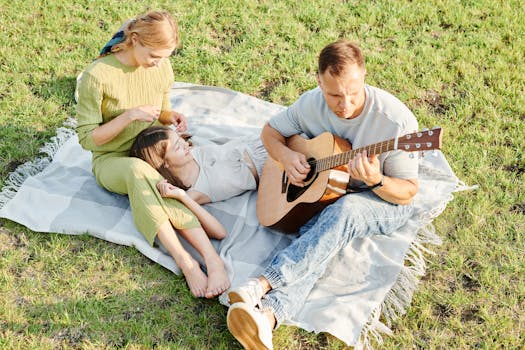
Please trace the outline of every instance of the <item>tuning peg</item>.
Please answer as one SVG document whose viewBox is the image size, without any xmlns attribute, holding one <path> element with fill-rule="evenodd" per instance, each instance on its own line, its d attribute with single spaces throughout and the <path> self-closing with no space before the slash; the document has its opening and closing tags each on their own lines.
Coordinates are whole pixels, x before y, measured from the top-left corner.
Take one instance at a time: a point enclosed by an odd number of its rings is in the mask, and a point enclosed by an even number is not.
<svg viewBox="0 0 525 350">
<path fill-rule="evenodd" d="M 423 128 L 422 131 L 429 131 L 429 128 Z"/>
<path fill-rule="evenodd" d="M 441 128 L 439 126 L 435 126 L 431 129 L 435 130 Z"/>
<path fill-rule="evenodd" d="M 409 158 L 412 159 L 415 157 L 414 153 L 409 153 Z"/>
</svg>

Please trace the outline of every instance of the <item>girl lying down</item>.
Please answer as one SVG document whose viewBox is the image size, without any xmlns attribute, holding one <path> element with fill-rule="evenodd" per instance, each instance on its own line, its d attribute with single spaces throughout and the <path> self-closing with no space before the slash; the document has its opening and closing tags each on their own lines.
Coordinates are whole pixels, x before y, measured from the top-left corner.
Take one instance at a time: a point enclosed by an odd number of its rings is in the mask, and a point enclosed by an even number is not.
<svg viewBox="0 0 525 350">
<path fill-rule="evenodd" d="M 165 178 L 156 185 L 163 197 L 178 198 L 180 191 L 186 191 L 188 195 L 198 203 L 202 204 L 224 200 L 239 195 L 246 191 L 256 189 L 258 182 L 267 153 L 258 135 L 239 138 L 220 145 L 209 145 L 198 147 L 192 147 L 188 141 L 188 136 L 182 136 L 172 129 L 166 126 L 153 126 L 142 131 L 136 138 L 130 150 L 130 156 L 137 157 L 144 160 L 159 172 Z"/>
</svg>

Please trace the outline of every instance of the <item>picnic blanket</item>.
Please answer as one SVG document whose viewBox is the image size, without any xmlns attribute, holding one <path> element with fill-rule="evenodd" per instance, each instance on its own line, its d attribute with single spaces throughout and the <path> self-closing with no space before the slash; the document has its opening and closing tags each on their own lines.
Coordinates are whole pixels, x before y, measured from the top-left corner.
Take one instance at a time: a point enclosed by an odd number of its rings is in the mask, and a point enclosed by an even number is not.
<svg viewBox="0 0 525 350">
<path fill-rule="evenodd" d="M 314 287 L 301 310 L 284 324 L 295 325 L 309 331 L 330 333 L 349 345 L 358 348 L 370 348 L 372 337 L 381 342 L 383 333 L 390 333 L 389 324 L 405 312 L 417 287 L 419 277 L 425 273 L 424 253 L 429 253 L 428 244 L 440 244 L 440 239 L 435 233 L 431 221 L 442 212 L 453 197 L 452 193 L 467 188 L 454 174 L 442 153 L 437 151 L 420 158 L 420 190 L 415 199 L 416 212 L 407 224 L 391 236 L 379 236 L 355 240 L 335 257 L 324 275 Z M 174 261 L 161 246 L 150 246 L 134 226 L 127 197 L 108 192 L 98 186 L 91 172 L 91 154 L 81 148 L 74 130 L 74 120 L 70 120 L 42 150 L 43 157 L 22 165 L 10 175 L 0 194 L 0 216 L 17 222 L 35 231 L 69 234 L 86 234 L 114 243 L 134 247 L 150 259 L 175 273 L 181 273 Z M 225 142 L 231 138 L 259 133 L 266 120 L 285 108 L 241 93 L 222 88 L 175 82 L 172 89 L 172 107 L 187 116 L 195 145 Z M 205 207 L 222 222 L 229 233 L 227 239 L 212 242 L 225 262 L 233 286 L 243 282 L 246 278 L 258 276 L 275 253 L 290 243 L 294 236 L 277 232 L 259 225 L 255 213 L 256 191 L 251 191 L 225 201 L 209 204 Z M 188 244 L 184 243 L 197 260 L 203 261 Z M 227 299 L 224 293 L 218 300 L 227 306 Z"/>
</svg>

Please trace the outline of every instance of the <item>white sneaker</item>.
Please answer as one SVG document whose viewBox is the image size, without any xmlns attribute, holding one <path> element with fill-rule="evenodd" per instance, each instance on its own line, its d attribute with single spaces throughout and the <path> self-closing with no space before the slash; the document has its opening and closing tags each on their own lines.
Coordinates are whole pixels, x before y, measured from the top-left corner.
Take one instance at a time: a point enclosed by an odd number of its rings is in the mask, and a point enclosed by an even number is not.
<svg viewBox="0 0 525 350">
<path fill-rule="evenodd" d="M 238 302 L 243 302 L 251 306 L 260 305 L 260 301 L 264 294 L 262 286 L 258 279 L 249 279 L 248 281 L 241 285 L 235 288 L 230 289 L 228 293 L 229 303 L 231 305 Z"/>
<path fill-rule="evenodd" d="M 273 350 L 272 337 L 272 330 L 269 321 L 264 313 L 254 307 L 242 302 L 238 302 L 230 306 L 227 316 L 227 325 L 230 332 L 243 346 L 247 350 Z"/>
</svg>

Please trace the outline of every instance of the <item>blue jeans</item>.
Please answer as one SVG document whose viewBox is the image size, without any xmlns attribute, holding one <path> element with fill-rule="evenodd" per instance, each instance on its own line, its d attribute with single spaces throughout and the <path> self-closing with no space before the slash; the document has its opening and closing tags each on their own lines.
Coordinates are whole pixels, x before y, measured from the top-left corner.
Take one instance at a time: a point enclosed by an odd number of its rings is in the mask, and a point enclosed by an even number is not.
<svg viewBox="0 0 525 350">
<path fill-rule="evenodd" d="M 317 280 L 322 276 L 328 264 L 333 257 L 355 238 L 367 237 L 376 234 L 387 235 L 399 228 L 411 217 L 413 210 L 412 204 L 404 206 L 392 204 L 381 199 L 371 191 L 344 195 L 308 221 L 299 231 L 299 236 L 286 248 L 278 253 L 266 269 L 263 274 L 273 288 L 263 299 L 262 304 L 263 308 L 270 308 L 274 313 L 278 326 L 285 320 L 291 319 L 302 306 Z"/>
</svg>

